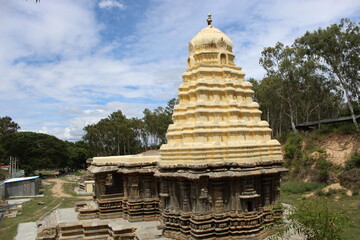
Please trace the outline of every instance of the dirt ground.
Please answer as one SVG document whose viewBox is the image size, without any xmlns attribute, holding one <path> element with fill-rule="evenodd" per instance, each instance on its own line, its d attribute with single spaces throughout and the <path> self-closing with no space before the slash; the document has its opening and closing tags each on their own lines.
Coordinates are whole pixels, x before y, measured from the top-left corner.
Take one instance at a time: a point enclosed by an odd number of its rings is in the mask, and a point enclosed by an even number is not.
<svg viewBox="0 0 360 240">
<path fill-rule="evenodd" d="M 47 181 L 56 183 L 52 189 L 52 193 L 53 191 L 54 196 L 59 197 L 74 197 L 70 195 L 63 192 L 62 184 L 67 183 L 69 182 L 62 180 L 64 179 L 58 178 L 48 178 Z M 92 199 L 92 197 L 90 196 L 82 196 L 77 198 L 84 199 Z"/>
<path fill-rule="evenodd" d="M 360 135 L 348 135 L 330 134 L 330 135 L 325 138 L 326 139 L 321 140 L 319 145 L 325 148 L 326 152 L 328 155 L 328 160 L 333 163 L 336 164 L 344 166 L 344 163 L 348 160 L 350 155 L 354 152 L 356 151 L 360 151 Z"/>
<path fill-rule="evenodd" d="M 63 192 L 62 185 L 67 182 L 59 178 L 49 178 L 51 179 L 46 179 L 50 182 L 54 182 L 55 184 L 53 188 L 52 187 L 52 191 L 54 195 L 54 196 L 59 197 L 72 197 L 72 196 Z"/>
</svg>

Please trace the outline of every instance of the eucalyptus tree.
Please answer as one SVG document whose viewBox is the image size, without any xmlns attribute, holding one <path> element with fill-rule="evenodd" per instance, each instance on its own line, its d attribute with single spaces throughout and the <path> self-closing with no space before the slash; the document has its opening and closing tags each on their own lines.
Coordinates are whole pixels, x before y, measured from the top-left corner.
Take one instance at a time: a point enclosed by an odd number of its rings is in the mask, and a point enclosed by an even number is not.
<svg viewBox="0 0 360 240">
<path fill-rule="evenodd" d="M 265 48 L 262 52 L 262 56 L 260 59 L 260 63 L 264 68 L 267 72 L 266 77 L 271 79 L 273 82 L 272 92 L 286 105 L 284 108 L 284 113 L 289 117 L 290 121 L 291 129 L 296 132 L 295 124 L 296 124 L 297 107 L 297 103 L 301 100 L 301 96 L 300 92 L 302 87 L 302 84 L 300 80 L 300 72 L 297 65 L 298 61 L 295 49 L 278 42 L 274 47 L 269 47 Z"/>
<path fill-rule="evenodd" d="M 140 145 L 135 132 L 131 125 L 131 120 L 127 119 L 120 110 L 113 113 L 106 118 L 100 120 L 98 123 L 85 126 L 84 131 L 85 129 L 86 134 L 82 137 L 89 145 L 94 154 L 98 156 L 121 155 L 132 154 L 137 153 Z"/>
<path fill-rule="evenodd" d="M 319 29 L 313 32 L 306 32 L 305 35 L 299 38 L 295 42 L 295 47 L 301 49 L 303 54 L 311 57 L 317 60 L 321 64 L 321 68 L 319 68 L 327 78 L 331 80 L 339 86 L 343 90 L 354 124 L 358 130 L 358 125 L 356 121 L 352 102 L 354 101 L 360 104 L 359 100 L 360 96 L 360 28 L 359 23 L 354 23 L 347 19 L 342 19 L 339 24 L 334 24 L 324 29 Z"/>
</svg>

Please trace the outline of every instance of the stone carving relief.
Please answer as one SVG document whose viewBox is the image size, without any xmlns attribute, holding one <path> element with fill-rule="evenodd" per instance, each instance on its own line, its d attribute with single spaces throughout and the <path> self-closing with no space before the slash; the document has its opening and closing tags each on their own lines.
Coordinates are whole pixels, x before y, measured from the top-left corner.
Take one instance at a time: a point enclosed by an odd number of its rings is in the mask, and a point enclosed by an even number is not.
<svg viewBox="0 0 360 240">
<path fill-rule="evenodd" d="M 189 43 L 189 47 L 188 48 L 189 54 L 190 56 L 194 54 L 194 47 L 192 43 L 190 41 Z"/>
<path fill-rule="evenodd" d="M 216 44 L 217 48 L 225 50 L 227 46 L 227 45 L 223 38 L 220 38 L 217 42 Z"/>
</svg>

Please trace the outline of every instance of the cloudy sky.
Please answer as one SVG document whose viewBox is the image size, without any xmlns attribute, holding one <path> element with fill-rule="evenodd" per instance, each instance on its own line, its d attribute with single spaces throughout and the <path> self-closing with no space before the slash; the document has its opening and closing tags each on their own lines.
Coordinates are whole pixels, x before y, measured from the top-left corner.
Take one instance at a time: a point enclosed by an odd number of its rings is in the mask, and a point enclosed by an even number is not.
<svg viewBox="0 0 360 240">
<path fill-rule="evenodd" d="M 263 47 L 274 46 L 277 41 L 289 44 L 306 32 L 338 22 L 342 18 L 346 17 L 357 23 L 360 19 L 360 0 L 280 0 L 276 1 L 262 0 L 148 0 L 42 0 L 37 5 L 34 0 L 0 0 L 0 117 L 9 116 L 20 125 L 23 131 L 33 131 L 51 134 L 65 140 L 75 141 L 81 139 L 84 126 L 98 121 L 119 109 L 129 117 L 142 117 L 142 109 L 166 105 L 167 101 L 176 96 L 178 86 L 181 82 L 181 75 L 184 70 L 187 56 L 187 44 L 206 24 L 207 13 L 211 12 L 213 16 L 213 25 L 232 38 L 237 65 L 243 67 L 247 78 L 252 77 L 260 80 L 265 73 L 258 63 Z"/>
</svg>

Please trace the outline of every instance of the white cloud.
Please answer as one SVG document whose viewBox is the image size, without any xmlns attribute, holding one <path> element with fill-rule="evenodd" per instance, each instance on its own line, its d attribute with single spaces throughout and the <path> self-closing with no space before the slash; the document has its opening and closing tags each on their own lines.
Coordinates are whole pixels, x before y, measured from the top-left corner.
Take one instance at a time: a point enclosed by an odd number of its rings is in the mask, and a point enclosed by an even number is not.
<svg viewBox="0 0 360 240">
<path fill-rule="evenodd" d="M 290 44 L 307 30 L 324 27 L 337 22 L 343 17 L 358 17 L 360 2 L 348 0 L 338 1 L 331 0 L 283 1 L 252 1 L 224 0 L 220 2 L 215 0 L 201 1 L 162 1 L 150 2 L 146 11 L 139 13 L 138 22 L 130 35 L 113 41 L 106 45 L 101 42 L 101 32 L 106 26 L 100 23 L 95 11 L 97 3 L 100 8 L 116 7 L 120 9 L 131 9 L 120 1 L 110 0 L 95 1 L 81 0 L 64 0 L 60 1 L 45 1 L 35 5 L 30 1 L 3 1 L 0 11 L 0 101 L 1 105 L 0 116 L 9 115 L 25 130 L 45 132 L 67 140 L 75 140 L 81 138 L 84 125 L 95 123 L 120 108 L 127 117 L 141 117 L 144 108 L 154 108 L 175 97 L 181 80 L 181 74 L 185 69 L 187 54 L 187 44 L 206 24 L 207 12 L 213 13 L 213 24 L 232 38 L 237 64 L 243 68 L 248 77 L 262 78 L 264 72 L 258 63 L 263 47 L 274 46 L 277 41 Z M 120 54 L 111 54 L 120 48 Z"/>
<path fill-rule="evenodd" d="M 101 0 L 99 3 L 99 7 L 102 8 L 109 8 L 116 7 L 120 9 L 125 9 L 126 7 L 123 3 L 115 0 Z"/>
</svg>

